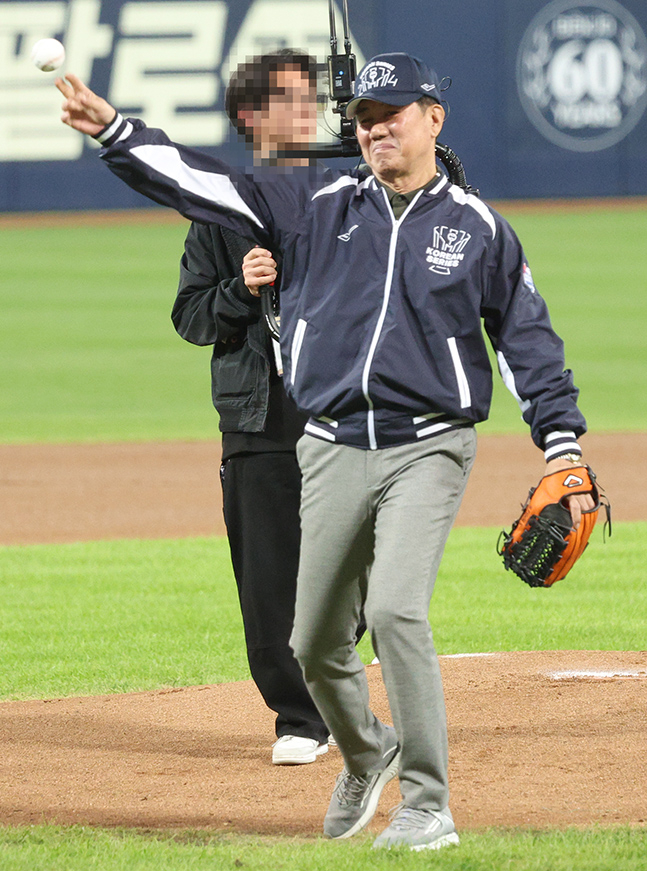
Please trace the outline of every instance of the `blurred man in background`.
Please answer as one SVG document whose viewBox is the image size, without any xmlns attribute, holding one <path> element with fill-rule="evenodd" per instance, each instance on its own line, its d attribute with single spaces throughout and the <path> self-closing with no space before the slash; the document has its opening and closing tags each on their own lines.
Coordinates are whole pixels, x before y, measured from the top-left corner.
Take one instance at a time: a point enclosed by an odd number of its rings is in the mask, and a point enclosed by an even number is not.
<svg viewBox="0 0 647 871">
<path fill-rule="evenodd" d="M 328 750 L 328 731 L 311 698 L 289 644 L 293 621 L 300 540 L 299 508 L 301 476 L 296 457 L 296 445 L 308 416 L 300 413 L 283 388 L 279 349 L 264 327 L 258 297 L 259 288 L 277 279 L 277 266 L 263 263 L 256 241 L 219 226 L 193 223 L 189 230 L 181 263 L 178 294 L 171 317 L 181 337 L 197 345 L 214 345 L 211 366 L 213 403 L 219 414 L 222 437 L 222 481 L 224 515 L 242 613 L 250 672 L 268 707 L 276 712 L 276 740 L 271 757 L 275 764 L 309 763 Z M 303 164 L 307 159 L 287 160 L 280 157 L 281 151 L 306 146 L 316 138 L 317 106 L 317 69 L 313 57 L 287 49 L 247 60 L 233 72 L 226 95 L 225 108 L 233 126 L 253 149 L 255 164 Z"/>
</svg>

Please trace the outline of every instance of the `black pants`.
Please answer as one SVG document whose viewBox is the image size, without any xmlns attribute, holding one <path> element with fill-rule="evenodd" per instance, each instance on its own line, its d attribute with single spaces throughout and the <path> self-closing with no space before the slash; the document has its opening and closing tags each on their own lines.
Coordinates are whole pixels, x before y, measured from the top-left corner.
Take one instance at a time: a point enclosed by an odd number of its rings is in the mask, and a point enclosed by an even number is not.
<svg viewBox="0 0 647 871">
<path fill-rule="evenodd" d="M 295 454 L 278 452 L 231 457 L 221 468 L 224 515 L 241 607 L 251 674 L 268 707 L 277 713 L 276 732 L 278 737 L 288 734 L 314 738 L 321 742 L 327 741 L 328 731 L 311 698 L 289 644 L 293 624 L 300 541 L 299 509 L 301 476 Z"/>
</svg>

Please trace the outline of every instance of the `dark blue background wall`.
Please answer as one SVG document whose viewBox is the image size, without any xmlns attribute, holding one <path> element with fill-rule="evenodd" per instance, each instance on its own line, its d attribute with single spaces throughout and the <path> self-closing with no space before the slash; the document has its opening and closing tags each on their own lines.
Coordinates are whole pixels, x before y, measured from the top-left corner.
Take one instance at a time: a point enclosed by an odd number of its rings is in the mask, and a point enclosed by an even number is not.
<svg viewBox="0 0 647 871">
<path fill-rule="evenodd" d="M 488 198 L 647 194 L 647 2 L 643 0 L 592 0 L 587 4 L 561 0 L 453 0 L 444 3 L 421 0 L 349 0 L 354 47 L 366 58 L 381 51 L 404 50 L 422 57 L 453 82 L 446 95 L 451 109 L 442 138 L 462 157 L 469 179 Z M 60 98 L 53 85 L 54 74 L 43 74 L 31 66 L 28 55 L 35 39 L 58 35 L 68 47 L 67 69 L 78 73 L 117 106 L 167 130 L 176 140 L 207 149 L 214 141 L 227 160 L 244 161 L 241 147 L 232 137 L 222 116 L 223 83 L 228 79 L 228 66 L 247 53 L 291 43 L 310 50 L 323 60 L 327 51 L 328 0 L 43 0 L 0 5 L 0 100 L 0 211 L 131 207 L 149 204 L 110 175 L 97 158 L 96 149 L 58 122 Z M 560 127 L 552 121 L 556 93 L 562 95 L 561 111 L 571 117 L 614 109 L 617 117 L 606 126 Z M 534 110 L 520 83 L 534 58 L 531 75 L 544 108 Z"/>
<path fill-rule="evenodd" d="M 434 64 L 438 74 L 452 76 L 452 85 L 446 95 L 452 109 L 443 136 L 460 155 L 472 179 L 487 197 L 603 196 L 647 193 L 647 111 L 636 126 L 618 145 L 598 151 L 586 152 L 572 151 L 547 140 L 530 121 L 522 106 L 517 87 L 517 56 L 524 33 L 536 15 L 553 4 L 539 0 L 455 0 L 445 3 L 430 3 L 418 0 L 404 4 L 409 16 L 400 15 L 396 4 L 380 0 L 383 27 L 377 50 L 385 50 L 392 45 L 420 55 Z M 643 32 L 647 32 L 647 2 L 643 0 L 623 0 L 621 6 L 635 18 Z M 616 3 L 584 4 L 565 2 L 564 6 L 573 7 L 591 15 L 596 14 L 595 6 L 615 8 Z M 647 89 L 647 71 L 643 54 L 642 81 Z M 420 26 L 412 26 L 412 20 L 420 22 Z"/>
</svg>

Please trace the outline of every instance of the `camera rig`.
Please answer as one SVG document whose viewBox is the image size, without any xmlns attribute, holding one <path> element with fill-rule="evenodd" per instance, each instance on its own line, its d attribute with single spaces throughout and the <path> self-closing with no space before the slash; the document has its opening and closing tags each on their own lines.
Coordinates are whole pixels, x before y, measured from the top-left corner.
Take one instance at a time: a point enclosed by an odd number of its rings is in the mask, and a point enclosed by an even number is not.
<svg viewBox="0 0 647 871">
<path fill-rule="evenodd" d="M 332 111 L 339 116 L 340 126 L 339 134 L 335 134 L 336 142 L 326 145 L 309 145 L 305 150 L 291 149 L 280 153 L 279 157 L 290 158 L 308 157 L 313 158 L 349 158 L 362 156 L 357 138 L 353 120 L 346 118 L 346 106 L 354 95 L 353 87 L 356 76 L 356 57 L 353 52 L 350 37 L 348 7 L 348 0 L 342 0 L 342 10 L 344 51 L 340 53 L 336 29 L 336 18 L 334 0 L 329 0 L 330 52 L 327 62 L 329 98 L 333 104 Z M 479 191 L 467 183 L 465 172 L 460 158 L 449 146 L 436 142 L 436 155 L 445 168 L 451 183 L 478 197 Z M 280 327 L 272 285 L 266 285 L 261 291 L 262 312 L 266 328 L 272 337 L 278 341 L 280 336 Z"/>
</svg>

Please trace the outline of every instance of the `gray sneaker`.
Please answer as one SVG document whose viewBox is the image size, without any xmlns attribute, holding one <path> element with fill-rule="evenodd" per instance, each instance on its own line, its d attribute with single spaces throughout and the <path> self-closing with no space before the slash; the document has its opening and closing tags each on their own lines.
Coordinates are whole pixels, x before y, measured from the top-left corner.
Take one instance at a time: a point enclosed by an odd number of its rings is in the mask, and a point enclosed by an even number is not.
<svg viewBox="0 0 647 871">
<path fill-rule="evenodd" d="M 373 844 L 374 848 L 408 847 L 412 850 L 417 851 L 428 849 L 438 849 L 447 845 L 459 843 L 459 837 L 456 831 L 451 813 L 448 807 L 440 811 L 412 808 L 401 805 L 397 806 L 391 824 L 376 839 Z"/>
<path fill-rule="evenodd" d="M 363 776 L 355 776 L 344 769 L 338 777 L 324 821 L 324 833 L 327 837 L 337 839 L 348 838 L 358 833 L 370 822 L 376 810 L 380 795 L 385 785 L 398 774 L 400 759 L 400 749 L 395 738 L 396 743 L 391 744 L 378 764 Z"/>
</svg>

